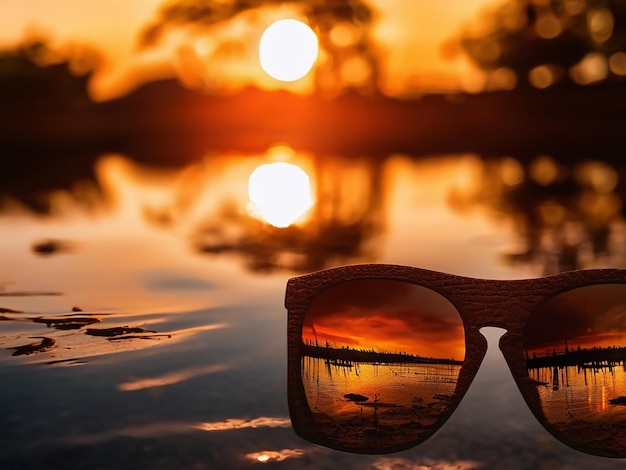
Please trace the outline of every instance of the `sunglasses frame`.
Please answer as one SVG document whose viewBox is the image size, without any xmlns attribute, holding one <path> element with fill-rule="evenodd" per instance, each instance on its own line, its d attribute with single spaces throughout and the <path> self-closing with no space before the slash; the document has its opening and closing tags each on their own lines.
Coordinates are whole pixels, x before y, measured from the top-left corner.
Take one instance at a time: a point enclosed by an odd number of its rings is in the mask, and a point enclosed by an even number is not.
<svg viewBox="0 0 626 470">
<path fill-rule="evenodd" d="M 604 284 L 626 284 L 626 269 L 597 269 L 570 271 L 540 278 L 513 280 L 490 280 L 455 275 L 413 267 L 387 264 L 360 264 L 332 268 L 292 278 L 287 281 L 285 305 L 288 311 L 288 402 L 292 423 L 296 433 L 309 441 L 338 450 L 355 453 L 380 454 L 396 452 L 416 446 L 434 434 L 452 414 L 469 388 L 486 354 L 488 340 L 478 331 L 484 327 L 498 327 L 506 330 L 499 340 L 499 345 L 520 392 L 538 421 L 556 438 L 570 447 L 587 453 L 608 457 L 625 457 L 625 453 L 617 455 L 613 450 L 576 444 L 553 428 L 543 415 L 537 387 L 528 375 L 523 340 L 524 329 L 531 314 L 543 303 L 561 293 L 580 287 Z M 417 440 L 381 448 L 345 446 L 329 440 L 317 424 L 308 404 L 301 376 L 302 330 L 305 317 L 310 306 L 323 291 L 336 285 L 355 280 L 392 280 L 418 285 L 436 292 L 452 303 L 461 317 L 465 331 L 465 343 L 466 353 L 450 405 L 430 431 Z"/>
</svg>

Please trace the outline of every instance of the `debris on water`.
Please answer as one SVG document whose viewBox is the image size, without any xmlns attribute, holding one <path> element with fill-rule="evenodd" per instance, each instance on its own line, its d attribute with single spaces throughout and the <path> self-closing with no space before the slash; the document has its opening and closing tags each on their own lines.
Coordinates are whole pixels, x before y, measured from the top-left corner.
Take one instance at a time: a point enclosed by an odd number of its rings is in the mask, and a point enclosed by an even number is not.
<svg viewBox="0 0 626 470">
<path fill-rule="evenodd" d="M 355 393 L 349 393 L 344 395 L 344 399 L 345 398 L 350 401 L 359 402 L 364 402 L 370 399 L 369 398 L 369 397 L 359 394 Z"/>
<path fill-rule="evenodd" d="M 612 405 L 626 405 L 626 396 L 622 396 L 612 399 L 611 399 L 607 402 Z"/>
<path fill-rule="evenodd" d="M 0 313 L 23 313 L 22 311 L 10 309 L 11 308 L 4 308 L 0 307 Z M 11 318 L 6 318 L 9 319 Z"/>
<path fill-rule="evenodd" d="M 56 347 L 56 342 L 53 338 L 45 337 L 31 337 L 34 338 L 41 338 L 41 341 L 31 343 L 21 346 L 10 348 L 15 350 L 11 356 L 30 355 L 48 351 Z"/>
<path fill-rule="evenodd" d="M 45 317 L 34 317 L 30 319 L 36 323 L 44 323 L 48 327 L 52 327 L 63 330 L 79 329 L 87 325 L 100 322 L 102 321 L 100 317 L 96 316 L 81 316 L 63 315 L 65 316 Z"/>
<path fill-rule="evenodd" d="M 80 312 L 84 311 L 80 308 L 75 306 L 73 307 L 72 308 L 72 312 Z"/>
<path fill-rule="evenodd" d="M 138 327 L 120 326 L 122 327 L 100 328 L 90 328 L 86 329 L 85 333 L 92 336 L 114 337 L 131 333 L 155 333 L 155 331 L 144 330 L 143 328 Z"/>
<path fill-rule="evenodd" d="M 49 256 L 54 254 L 65 253 L 71 251 L 73 245 L 69 242 L 62 240 L 52 238 L 33 243 L 31 246 L 32 251 L 36 254 L 42 256 Z"/>
</svg>

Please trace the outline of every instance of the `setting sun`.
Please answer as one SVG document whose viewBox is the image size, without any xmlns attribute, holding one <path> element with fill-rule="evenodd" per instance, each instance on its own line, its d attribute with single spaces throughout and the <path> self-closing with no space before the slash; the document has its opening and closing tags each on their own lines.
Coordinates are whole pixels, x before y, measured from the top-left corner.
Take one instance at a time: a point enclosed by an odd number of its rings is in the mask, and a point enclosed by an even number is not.
<svg viewBox="0 0 626 470">
<path fill-rule="evenodd" d="M 254 215 L 259 217 L 276 227 L 287 227 L 293 223 L 311 208 L 312 201 L 309 177 L 301 168 L 295 165 L 283 162 L 264 164 L 254 170 L 249 179 L 250 212 Z"/>
<path fill-rule="evenodd" d="M 273 23 L 263 33 L 259 46 L 259 54 L 261 66 L 265 72 L 275 79 L 283 81 L 295 81 L 305 76 L 312 68 L 317 58 L 318 52 L 318 40 L 316 34 L 308 25 L 293 19 L 284 19 Z"/>
</svg>

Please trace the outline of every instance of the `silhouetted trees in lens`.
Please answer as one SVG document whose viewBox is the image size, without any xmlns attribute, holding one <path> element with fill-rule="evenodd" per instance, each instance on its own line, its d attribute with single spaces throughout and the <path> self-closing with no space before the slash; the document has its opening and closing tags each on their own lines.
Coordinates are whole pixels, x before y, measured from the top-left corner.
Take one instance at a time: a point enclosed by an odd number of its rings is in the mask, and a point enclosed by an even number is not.
<svg viewBox="0 0 626 470">
<path fill-rule="evenodd" d="M 466 28 L 458 39 L 461 49 L 480 67 L 491 74 L 512 74 L 519 87 L 545 88 L 555 83 L 577 83 L 583 85 L 608 80 L 620 80 L 626 78 L 626 0 L 511 0 L 506 3 L 484 13 L 473 30 Z"/>
</svg>

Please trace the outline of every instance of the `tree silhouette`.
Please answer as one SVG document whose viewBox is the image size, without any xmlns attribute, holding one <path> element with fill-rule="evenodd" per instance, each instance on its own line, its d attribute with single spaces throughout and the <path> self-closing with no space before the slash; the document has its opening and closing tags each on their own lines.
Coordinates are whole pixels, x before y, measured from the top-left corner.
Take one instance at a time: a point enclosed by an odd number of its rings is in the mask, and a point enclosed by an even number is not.
<svg viewBox="0 0 626 470">
<path fill-rule="evenodd" d="M 604 81 L 622 80 L 626 75 L 626 0 L 512 0 L 484 13 L 478 20 L 479 27 L 473 31 L 466 27 L 458 40 L 461 48 L 473 61 L 491 77 L 498 72 L 507 71 L 515 74 L 518 86 L 544 88 L 556 83 L 565 84 L 577 83 L 583 85 Z"/>
<path fill-rule="evenodd" d="M 322 57 L 315 68 L 316 78 L 315 83 L 318 90 L 335 90 L 349 88 L 376 93 L 379 73 L 378 57 L 371 36 L 371 27 L 374 17 L 374 11 L 362 0 L 295 0 L 288 2 L 281 0 L 170 0 L 161 7 L 156 16 L 141 32 L 139 38 L 139 47 L 145 49 L 157 45 L 170 33 L 176 31 L 184 31 L 196 36 L 209 35 L 218 27 L 246 14 L 258 23 L 262 21 L 261 15 L 253 15 L 264 9 L 278 9 L 287 6 L 298 12 L 317 33 Z M 222 44 L 216 49 L 222 52 L 234 53 L 242 44 Z"/>
<path fill-rule="evenodd" d="M 20 110 L 32 112 L 50 110 L 58 113 L 85 108 L 93 104 L 87 92 L 87 84 L 93 72 L 101 61 L 99 52 L 87 46 L 77 44 L 63 48 L 54 48 L 46 38 L 33 37 L 25 39 L 21 44 L 14 48 L 0 50 L 0 102 L 4 103 L 0 111 L 0 117 L 9 116 L 9 112 Z"/>
</svg>

